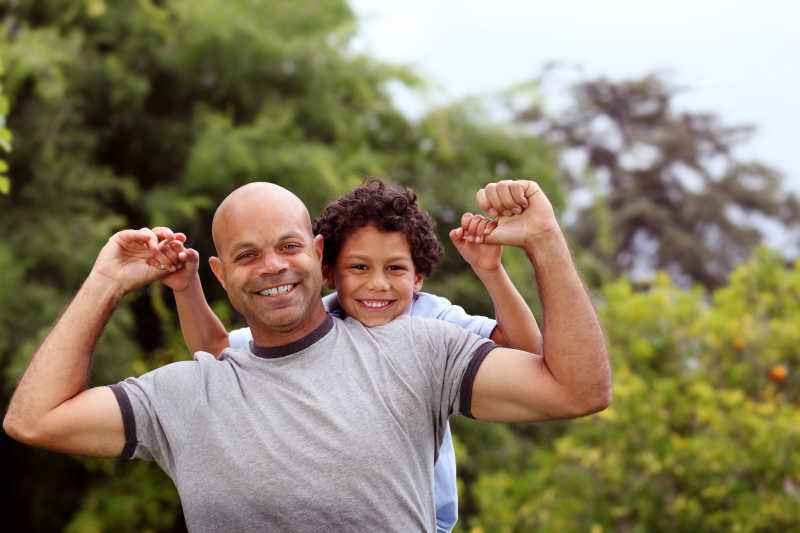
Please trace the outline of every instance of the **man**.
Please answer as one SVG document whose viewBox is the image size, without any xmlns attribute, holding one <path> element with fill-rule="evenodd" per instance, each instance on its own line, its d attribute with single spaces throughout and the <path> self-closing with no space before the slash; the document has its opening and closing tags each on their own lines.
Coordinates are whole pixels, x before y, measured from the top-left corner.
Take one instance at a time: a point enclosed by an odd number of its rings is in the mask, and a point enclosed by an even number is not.
<svg viewBox="0 0 800 533">
<path fill-rule="evenodd" d="M 223 352 L 219 359 L 199 352 L 194 360 L 172 364 L 112 386 L 85 390 L 92 348 L 123 294 L 168 274 L 145 263 L 158 249 L 155 234 L 147 229 L 118 232 L 101 251 L 84 285 L 34 356 L 13 397 L 3 425 L 9 435 L 23 442 L 68 453 L 153 459 L 170 474 L 180 493 L 188 526 L 192 531 L 243 530 L 317 531 L 322 530 L 435 531 L 432 488 L 433 463 L 448 415 L 459 414 L 493 421 L 529 421 L 580 416 L 605 408 L 610 400 L 610 371 L 602 332 L 546 197 L 533 181 L 493 183 L 477 193 L 480 207 L 498 218 L 497 227 L 485 234 L 484 226 L 462 228 L 464 236 L 524 248 L 534 265 L 545 315 L 543 356 L 504 348 L 440 321 L 402 317 L 370 330 L 353 319 L 335 320 L 326 315 L 320 298 L 322 239 L 313 237 L 307 209 L 291 192 L 270 183 L 249 183 L 230 194 L 217 209 L 212 227 L 218 255 L 209 262 L 235 308 L 245 316 L 254 337 L 251 346 Z M 165 265 L 174 264 L 175 256 L 158 258 Z M 186 260 L 193 251 L 182 251 L 179 260 Z"/>
</svg>

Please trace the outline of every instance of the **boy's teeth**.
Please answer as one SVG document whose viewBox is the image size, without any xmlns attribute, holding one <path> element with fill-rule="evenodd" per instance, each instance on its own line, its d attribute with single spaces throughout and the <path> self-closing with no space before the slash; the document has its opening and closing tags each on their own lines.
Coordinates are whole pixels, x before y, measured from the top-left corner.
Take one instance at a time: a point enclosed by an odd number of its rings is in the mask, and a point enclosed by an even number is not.
<svg viewBox="0 0 800 533">
<path fill-rule="evenodd" d="M 276 296 L 287 293 L 293 288 L 293 284 L 288 284 L 290 285 L 285 285 L 264 290 L 258 293 L 265 296 Z"/>
<path fill-rule="evenodd" d="M 374 308 L 382 307 L 386 306 L 389 302 L 390 301 L 363 301 L 364 304 L 368 307 L 376 307 Z"/>
</svg>

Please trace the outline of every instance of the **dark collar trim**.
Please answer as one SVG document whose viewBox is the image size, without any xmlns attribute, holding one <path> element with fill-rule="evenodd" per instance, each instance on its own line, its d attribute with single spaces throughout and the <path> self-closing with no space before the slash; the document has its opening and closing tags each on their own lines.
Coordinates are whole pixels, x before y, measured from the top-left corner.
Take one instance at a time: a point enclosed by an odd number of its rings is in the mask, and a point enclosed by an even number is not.
<svg viewBox="0 0 800 533">
<path fill-rule="evenodd" d="M 326 315 L 325 319 L 321 325 L 309 334 L 297 340 L 285 345 L 270 347 L 257 346 L 253 341 L 250 341 L 250 348 L 255 355 L 262 358 L 274 358 L 286 356 L 300 351 L 310 346 L 319 340 L 333 328 L 333 320 L 330 315 Z"/>
</svg>

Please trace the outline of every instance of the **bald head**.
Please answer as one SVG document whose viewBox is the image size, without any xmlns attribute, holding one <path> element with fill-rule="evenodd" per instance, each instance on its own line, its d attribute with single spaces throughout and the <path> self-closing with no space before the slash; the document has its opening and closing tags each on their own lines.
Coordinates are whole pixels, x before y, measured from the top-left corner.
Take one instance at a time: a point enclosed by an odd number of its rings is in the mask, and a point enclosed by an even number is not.
<svg viewBox="0 0 800 533">
<path fill-rule="evenodd" d="M 212 236 L 217 253 L 221 258 L 226 246 L 237 237 L 230 232 L 242 221 L 249 221 L 263 220 L 255 214 L 273 213 L 278 217 L 287 217 L 297 221 L 299 231 L 307 232 L 312 237 L 312 229 L 310 216 L 304 203 L 292 192 L 276 184 L 265 182 L 252 182 L 235 189 L 220 203 L 214 214 L 212 225 Z"/>
</svg>

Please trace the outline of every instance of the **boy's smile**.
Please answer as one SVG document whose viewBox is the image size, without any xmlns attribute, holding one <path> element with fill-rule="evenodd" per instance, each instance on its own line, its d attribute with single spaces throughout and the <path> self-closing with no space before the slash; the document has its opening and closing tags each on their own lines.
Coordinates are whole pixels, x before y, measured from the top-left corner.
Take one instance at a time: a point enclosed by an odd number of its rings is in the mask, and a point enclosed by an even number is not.
<svg viewBox="0 0 800 533">
<path fill-rule="evenodd" d="M 367 225 L 353 232 L 343 243 L 332 274 L 325 276 L 327 285 L 337 290 L 339 304 L 347 314 L 369 327 L 382 325 L 403 314 L 409 309 L 414 294 L 422 288 L 423 276 L 416 273 L 408 242 L 403 232 L 382 232 L 372 225 Z"/>
</svg>

